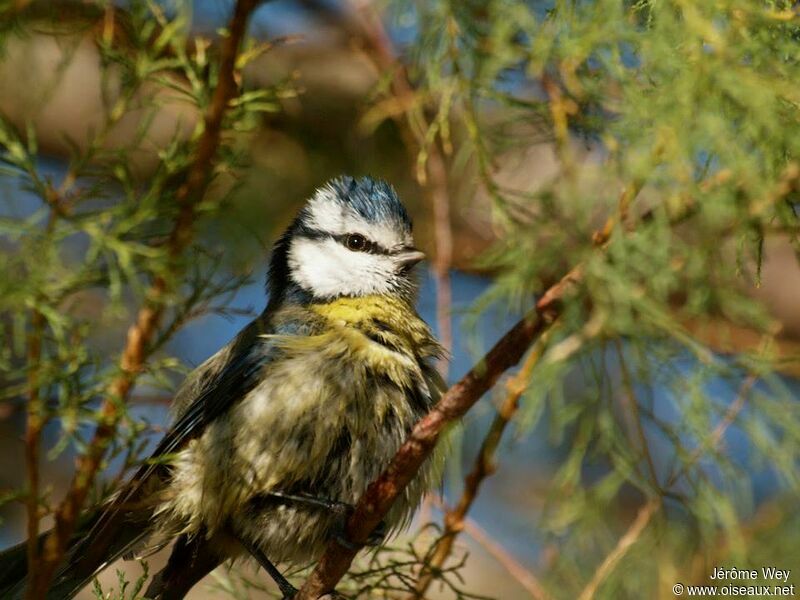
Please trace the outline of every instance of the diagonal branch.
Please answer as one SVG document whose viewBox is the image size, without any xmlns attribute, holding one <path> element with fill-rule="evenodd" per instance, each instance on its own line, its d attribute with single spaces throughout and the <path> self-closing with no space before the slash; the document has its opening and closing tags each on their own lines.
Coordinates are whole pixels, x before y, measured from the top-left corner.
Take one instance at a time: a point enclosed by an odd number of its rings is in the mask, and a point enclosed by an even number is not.
<svg viewBox="0 0 800 600">
<path fill-rule="evenodd" d="M 583 279 L 585 271 L 584 263 L 579 263 L 543 293 L 535 308 L 502 337 L 482 360 L 477 363 L 462 379 L 448 390 L 429 414 L 419 421 L 380 477 L 372 483 L 359 501 L 347 524 L 346 534 L 355 544 L 362 545 L 412 479 L 435 446 L 439 436 L 447 426 L 463 416 L 498 379 L 506 370 L 517 364 L 534 341 L 547 332 L 560 314 L 565 300 Z M 294 600 L 314 600 L 331 591 L 347 571 L 360 547 L 354 546 L 346 547 L 335 540 L 329 544 L 320 560 Z M 599 249 L 604 249 L 617 222 L 612 218 L 593 237 L 593 242 Z"/>
<path fill-rule="evenodd" d="M 172 285 L 163 274 L 155 278 L 134 323 L 128 330 L 126 342 L 120 361 L 120 371 L 110 384 L 107 395 L 99 410 L 98 425 L 86 449 L 76 460 L 76 471 L 67 493 L 55 514 L 55 526 L 47 538 L 35 573 L 30 574 L 27 598 L 34 599 L 44 597 L 57 567 L 63 558 L 78 518 L 113 437 L 121 415 L 120 404 L 125 401 L 145 363 L 149 345 L 157 329 L 164 310 L 164 300 Z M 197 205 L 207 188 L 215 156 L 219 147 L 224 116 L 230 101 L 238 93 L 235 79 L 236 59 L 245 34 L 249 17 L 258 4 L 258 0 L 238 0 L 228 27 L 228 33 L 221 47 L 219 78 L 204 119 L 205 128 L 198 142 L 196 153 L 185 179 L 176 194 L 179 211 L 167 242 L 170 259 L 166 275 L 176 275 L 180 270 L 178 259 L 191 241 Z"/>
<path fill-rule="evenodd" d="M 593 577 L 584 588 L 579 596 L 579 600 L 592 600 L 599 587 L 613 571 L 632 545 L 637 541 L 655 513 L 662 503 L 659 496 L 648 501 L 641 507 L 632 523 L 613 549 L 606 557 L 594 573 Z"/>
<path fill-rule="evenodd" d="M 408 598 L 413 599 L 423 598 L 435 576 L 450 555 L 456 538 L 464 528 L 467 514 L 478 495 L 481 483 L 495 471 L 495 455 L 505 430 L 518 408 L 520 398 L 527 386 L 532 372 L 542 355 L 552 327 L 541 335 L 520 370 L 507 384 L 508 393 L 484 438 L 472 469 L 465 479 L 464 489 L 456 506 L 446 511 L 444 518 L 444 531 L 437 543 L 429 564 L 424 566 L 417 581 L 414 593 Z M 543 590 L 533 596 L 538 600 L 542 600 L 549 597 Z"/>
<path fill-rule="evenodd" d="M 561 310 L 561 301 L 571 290 L 576 279 L 571 271 L 567 276 L 550 288 L 534 309 L 503 336 L 482 360 L 477 363 L 463 378 L 446 392 L 431 412 L 418 422 L 383 474 L 371 484 L 356 506 L 347 524 L 346 537 L 356 544 L 362 545 L 412 479 L 435 446 L 440 434 L 453 422 L 462 417 L 499 378 L 506 370 L 518 362 L 531 344 L 548 329 Z M 294 600 L 314 600 L 331 591 L 347 571 L 358 550 L 355 546 L 345 546 L 333 539 L 328 546 L 316 567 L 296 596 Z"/>
<path fill-rule="evenodd" d="M 726 411 L 723 417 L 708 437 L 698 445 L 691 454 L 669 478 L 664 487 L 668 490 L 687 473 L 697 461 L 701 459 L 705 453 L 716 451 L 729 427 L 733 424 L 745 406 L 750 391 L 757 380 L 757 375 L 750 374 L 741 384 L 736 398 Z"/>
</svg>

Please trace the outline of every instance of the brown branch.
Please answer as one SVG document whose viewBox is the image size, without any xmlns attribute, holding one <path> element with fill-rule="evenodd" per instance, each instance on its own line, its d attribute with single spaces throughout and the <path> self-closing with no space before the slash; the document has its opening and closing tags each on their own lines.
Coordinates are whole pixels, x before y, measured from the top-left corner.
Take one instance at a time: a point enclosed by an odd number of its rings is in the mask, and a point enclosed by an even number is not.
<svg viewBox="0 0 800 600">
<path fill-rule="evenodd" d="M 592 600 L 600 585 L 604 582 L 627 552 L 630 547 L 637 541 L 648 524 L 656 511 L 662 505 L 659 497 L 650 500 L 640 508 L 634 520 L 625 533 L 619 540 L 615 547 L 606 557 L 595 571 L 591 579 L 584 588 L 577 600 Z"/>
<path fill-rule="evenodd" d="M 472 469 L 465 479 L 464 489 L 456 506 L 446 511 L 444 517 L 444 532 L 437 542 L 429 563 L 424 566 L 417 581 L 414 593 L 408 598 L 415 599 L 423 598 L 429 587 L 451 553 L 456 537 L 464 528 L 466 516 L 476 499 L 481 485 L 486 478 L 495 472 L 495 455 L 505 430 L 518 408 L 520 397 L 526 388 L 531 376 L 531 372 L 542 356 L 551 328 L 542 334 L 520 370 L 507 384 L 508 393 L 484 438 Z M 533 596 L 540 599 L 546 596 Z"/>
<path fill-rule="evenodd" d="M 411 480 L 435 446 L 441 432 L 451 423 L 463 416 L 497 380 L 503 372 L 518 363 L 530 345 L 550 328 L 561 312 L 564 300 L 573 292 L 584 276 L 584 264 L 579 264 L 543 293 L 535 308 L 502 337 L 482 360 L 444 394 L 432 411 L 417 423 L 408 438 L 379 478 L 370 484 L 348 521 L 346 531 L 348 539 L 359 545 L 364 542 Z M 347 571 L 358 550 L 344 546 L 336 539 L 329 544 L 315 568 L 293 600 L 314 600 L 331 591 Z M 614 230 L 615 221 L 611 218 L 604 228 L 593 235 L 593 243 L 602 250 L 605 246 Z"/>
<path fill-rule="evenodd" d="M 465 517 L 463 523 L 463 532 L 465 533 L 486 550 L 531 596 L 535 600 L 551 600 L 551 597 L 534 573 L 529 570 L 507 551 L 505 547 L 494 539 L 479 525 L 469 517 Z M 433 494 L 429 496 L 434 504 L 442 510 L 446 509 L 441 497 Z"/>
<path fill-rule="evenodd" d="M 39 547 L 38 543 L 40 512 L 39 507 L 39 452 L 41 431 L 43 426 L 43 409 L 40 388 L 39 376 L 44 318 L 39 310 L 34 310 L 31 319 L 31 331 L 28 337 L 28 346 L 27 359 L 29 367 L 28 380 L 28 399 L 25 441 L 25 457 L 28 482 L 28 490 L 26 506 L 27 512 L 27 557 L 28 571 L 33 578 L 38 570 L 39 554 Z"/>
<path fill-rule="evenodd" d="M 128 329 L 126 343 L 120 361 L 120 372 L 110 384 L 107 396 L 100 408 L 97 428 L 85 452 L 76 459 L 76 471 L 67 493 L 55 514 L 55 526 L 46 539 L 37 577 L 30 579 L 27 597 L 33 599 L 44 597 L 57 567 L 63 557 L 80 513 L 114 435 L 120 416 L 120 403 L 124 402 L 144 364 L 148 353 L 148 346 L 158 327 L 164 308 L 164 299 L 171 286 L 163 275 L 157 277 L 145 297 L 145 303 L 139 311 L 135 323 Z M 167 270 L 171 276 L 179 271 L 177 260 L 191 241 L 196 206 L 205 191 L 213 170 L 213 159 L 219 147 L 224 114 L 237 89 L 234 76 L 238 51 L 245 34 L 249 16 L 258 4 L 258 0 L 238 0 L 221 49 L 219 79 L 204 119 L 205 127 L 186 178 L 176 193 L 179 212 L 168 240 L 168 249 L 171 260 Z"/>
<path fill-rule="evenodd" d="M 446 167 L 442 157 L 434 145 L 434 151 L 429 153 L 428 166 L 431 181 L 429 194 L 433 204 L 436 255 L 433 263 L 436 288 L 436 314 L 440 343 L 450 353 L 453 345 L 452 324 L 452 288 L 450 278 L 450 269 L 452 265 L 453 241 L 447 185 Z M 440 360 L 439 370 L 443 378 L 446 378 L 449 370 L 449 355 Z"/>
<path fill-rule="evenodd" d="M 41 392 L 41 378 L 42 340 L 46 319 L 37 307 L 33 308 L 31 318 L 31 329 L 27 339 L 28 389 L 25 441 L 25 458 L 28 483 L 28 490 L 26 506 L 27 516 L 27 556 L 28 572 L 31 578 L 35 578 L 39 563 L 39 545 L 38 541 L 40 516 L 39 499 L 39 461 L 41 433 L 45 423 L 45 404 Z M 44 233 L 49 239 L 54 232 L 58 218 L 64 215 L 65 203 L 63 197 L 49 183 L 44 186 L 44 199 L 50 209 Z"/>
<path fill-rule="evenodd" d="M 507 369 L 518 363 L 529 346 L 549 327 L 560 311 L 560 301 L 570 288 L 573 280 L 570 273 L 568 282 L 563 280 L 551 288 L 537 306 L 502 337 L 482 360 L 477 363 L 461 380 L 450 388 L 431 411 L 417 423 L 382 475 L 372 483 L 357 504 L 347 524 L 346 535 L 355 544 L 363 544 L 414 476 L 435 446 L 439 436 L 449 424 L 462 417 Z M 332 540 L 314 570 L 298 593 L 295 600 L 314 600 L 331 591 L 346 572 L 358 550 L 341 545 L 338 540 Z"/>
</svg>

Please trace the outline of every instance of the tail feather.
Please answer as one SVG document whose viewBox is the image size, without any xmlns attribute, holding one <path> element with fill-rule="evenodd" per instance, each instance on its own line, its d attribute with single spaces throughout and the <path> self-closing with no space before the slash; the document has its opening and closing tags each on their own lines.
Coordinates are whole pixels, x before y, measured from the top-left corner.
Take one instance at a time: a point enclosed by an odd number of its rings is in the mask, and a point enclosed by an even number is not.
<svg viewBox="0 0 800 600">
<path fill-rule="evenodd" d="M 73 597 L 103 568 L 121 556 L 138 543 L 148 534 L 150 510 L 131 513 L 119 513 L 116 518 L 99 532 L 93 533 L 94 526 L 102 514 L 99 510 L 82 522 L 71 540 L 63 564 L 57 571 L 52 584 L 46 596 L 46 600 L 66 600 Z M 28 581 L 27 542 L 23 542 L 0 553 L 0 597 L 4 600 L 23 600 Z M 47 533 L 40 534 L 38 542 L 41 550 Z"/>
<path fill-rule="evenodd" d="M 27 554 L 28 542 L 24 541 L 1 552 L 0 553 L 0 598 L 12 598 L 11 594 L 16 585 L 20 582 L 26 579 L 28 567 Z M 37 543 L 41 552 L 47 532 L 38 536 Z"/>
<path fill-rule="evenodd" d="M 145 597 L 157 600 L 182 600 L 192 587 L 221 563 L 225 559 L 225 555 L 221 555 L 214 543 L 203 535 L 188 536 L 184 534 L 178 537 L 173 547 L 168 563 L 160 572 L 155 575 L 145 593 Z"/>
</svg>

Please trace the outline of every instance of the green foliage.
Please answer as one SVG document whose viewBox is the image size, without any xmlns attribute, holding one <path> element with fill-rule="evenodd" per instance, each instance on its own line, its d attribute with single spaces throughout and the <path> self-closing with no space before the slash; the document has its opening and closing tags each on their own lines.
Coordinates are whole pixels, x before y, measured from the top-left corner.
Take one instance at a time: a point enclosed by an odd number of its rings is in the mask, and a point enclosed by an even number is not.
<svg viewBox="0 0 800 600">
<path fill-rule="evenodd" d="M 101 585 L 96 578 L 93 582 L 93 592 L 96 600 L 144 600 L 143 590 L 149 574 L 148 562 L 142 561 L 142 574 L 134 581 L 132 587 L 124 572 L 117 570 L 117 580 L 118 588 L 115 593 L 113 589 L 106 591 L 103 590 Z"/>
<path fill-rule="evenodd" d="M 755 472 L 771 471 L 781 482 L 773 497 L 760 505 L 784 505 L 800 498 L 796 474 L 800 459 L 800 417 L 795 396 L 778 375 L 772 340 L 779 327 L 753 289 L 760 287 L 765 238 L 788 240 L 800 260 L 800 112 L 798 44 L 800 19 L 794 2 L 745 0 L 621 2 L 614 0 L 534 2 L 492 0 L 481 2 L 394 3 L 395 16 L 418 27 L 412 74 L 432 114 L 446 104 L 450 131 L 463 132 L 455 165 L 478 180 L 493 205 L 502 238 L 480 263 L 498 274 L 483 303 L 522 308 L 572 267 L 581 265 L 581 277 L 562 309 L 557 335 L 534 371 L 518 424 L 528 431 L 544 418 L 554 443 L 568 443 L 565 457 L 550 483 L 546 509 L 535 527 L 537 538 L 548 540 L 559 558 L 547 568 L 549 587 L 573 598 L 620 536 L 619 525 L 609 520 L 623 501 L 660 496 L 665 504 L 638 548 L 599 591 L 601 597 L 642 597 L 660 594 L 662 582 L 680 572 L 704 580 L 690 556 L 711 565 L 755 563 L 773 544 L 748 534 L 757 508 L 752 486 Z M 552 145 L 558 167 L 554 175 L 530 185 L 505 183 L 522 150 L 545 140 Z M 752 331 L 761 343 L 723 358 L 714 353 L 688 324 L 719 323 Z M 728 428 L 743 434 L 750 449 L 746 458 L 732 456 L 724 442 Z M 656 551 L 660 566 L 641 570 L 638 557 Z M 790 515 L 776 507 L 775 536 Z"/>
<path fill-rule="evenodd" d="M 800 53 L 800 17 L 792 0 L 551 0 L 438 0 L 414 3 L 396 0 L 385 13 L 411 35 L 404 52 L 415 93 L 411 121 L 426 124 L 415 170 L 422 173 L 433 146 L 443 148 L 461 190 L 487 198 L 499 240 L 479 263 L 494 274 L 494 284 L 475 312 L 521 310 L 571 268 L 581 264 L 580 279 L 565 299 L 556 329 L 533 373 L 514 421 L 518 440 L 536 430 L 559 452 L 542 494 L 544 508 L 530 525 L 531 536 L 542 548 L 542 580 L 554 598 L 575 598 L 621 537 L 637 506 L 654 497 L 662 501 L 658 510 L 597 591 L 598 598 L 656 597 L 675 581 L 704 581 L 709 567 L 781 565 L 800 552 L 796 507 L 800 496 L 800 409 L 791 387 L 776 371 L 799 358 L 775 352 L 778 323 L 753 291 L 760 286 L 767 239 L 785 239 L 800 260 Z M 10 202 L 0 214 L 0 403 L 15 405 L 28 400 L 32 379 L 44 402 L 27 406 L 61 431 L 47 458 L 84 447 L 109 383 L 119 372 L 119 333 L 130 321 L 156 279 L 168 281 L 167 316 L 150 347 L 140 389 L 172 389 L 179 363 L 164 352 L 165 343 L 191 319 L 210 311 L 225 312 L 227 300 L 246 280 L 228 262 L 228 249 L 208 236 L 176 258 L 166 241 L 178 216 L 177 190 L 193 160 L 219 72 L 215 43 L 189 34 L 189 3 L 178 3 L 169 17 L 156 2 L 138 0 L 116 14 L 114 31 L 73 28 L 73 36 L 90 35 L 102 64 L 102 124 L 84 140 L 67 140 L 72 151 L 65 175 L 54 178 L 43 163 L 33 120 L 19 128 L 0 116 L 0 185 L 31 198 L 32 211 Z M 295 90 L 285 81 L 270 87 L 243 90 L 228 110 L 211 185 L 199 203 L 197 230 L 216 227 L 236 197 L 238 176 L 249 163 L 248 135 Z M 431 560 L 434 541 L 422 534 L 413 544 L 384 549 L 362 559 L 339 589 L 356 597 L 404 597 Z M 119 458 L 122 474 L 141 460 L 149 424 L 133 418 L 122 404 L 122 426 L 106 459 Z M 187 119 L 158 148 L 158 163 L 145 180 L 137 171 L 136 156 L 153 147 L 152 126 L 163 107 L 181 106 Z M 727 333 L 746 328 L 759 342 L 721 357 L 707 344 L 702 331 L 720 322 Z M 238 571 L 217 574 L 217 589 L 233 598 L 272 589 Z M 525 152 L 546 143 L 558 168 L 544 179 L 509 178 L 510 172 L 537 169 Z M 436 572 L 436 584 L 453 597 L 474 598 L 460 580 L 460 557 Z M 27 35 L 43 26 L 16 15 L 0 27 L 0 35 Z M 144 578 L 131 587 L 120 574 L 117 595 L 95 588 L 96 598 L 138 598 Z M 390 90 L 388 74 L 378 85 L 367 120 L 373 125 Z M 754 494 L 753 474 L 766 472 L 777 482 L 767 499 Z M 249 41 L 237 67 L 270 49 Z M 725 446 L 731 433 L 749 446 L 744 457 Z M 139 124 L 122 144 L 114 134 L 122 122 Z M 1 502 L 25 500 L 25 490 L 0 494 Z M 100 2 L 82 8 L 101 16 L 113 5 Z"/>
<path fill-rule="evenodd" d="M 97 400 L 106 397 L 109 383 L 119 372 L 120 335 L 142 305 L 155 280 L 167 281 L 166 315 L 147 353 L 146 371 L 140 374 L 141 390 L 174 389 L 174 372 L 184 368 L 164 352 L 166 342 L 191 319 L 209 312 L 225 313 L 228 300 L 247 280 L 247 276 L 233 275 L 225 262 L 225 248 L 207 240 L 193 245 L 179 257 L 171 255 L 168 239 L 179 212 L 178 188 L 194 158 L 218 75 L 218 54 L 207 39 L 191 37 L 187 5 L 168 18 L 157 3 L 144 1 L 131 3 L 127 11 L 114 11 L 115 28 L 98 32 L 75 25 L 66 35 L 78 38 L 87 34 L 100 59 L 102 77 L 100 126 L 87 131 L 86 138 L 66 140 L 72 150 L 65 172 L 55 177 L 40 158 L 33 110 L 27 127 L 21 131 L 0 115 L 0 164 L 4 193 L 10 197 L 0 216 L 4 250 L 0 256 L 0 330 L 2 334 L 2 400 L 12 405 L 27 397 L 33 380 L 41 400 L 28 408 L 60 428 L 60 440 L 46 452 L 51 461 L 66 449 L 82 451 L 97 419 Z M 224 213 L 236 188 L 236 176 L 248 162 L 249 151 L 242 138 L 259 124 L 262 113 L 277 110 L 279 98 L 291 92 L 283 83 L 271 88 L 242 91 L 227 114 L 210 187 L 199 203 L 195 227 L 200 229 Z M 140 462 L 150 424 L 130 416 L 122 403 L 122 426 L 107 459 L 122 458 L 122 471 Z M 166 108 L 182 111 L 187 123 L 178 126 L 160 146 L 157 165 L 146 179 L 137 172 L 139 157 L 153 150 L 156 117 Z M 47 10 L 18 24 L 28 35 L 54 26 Z M 242 52 L 238 69 L 269 48 L 250 41 Z M 137 123 L 132 135 L 119 141 L 119 126 Z M 113 5 L 98 4 L 100 16 Z"/>
</svg>

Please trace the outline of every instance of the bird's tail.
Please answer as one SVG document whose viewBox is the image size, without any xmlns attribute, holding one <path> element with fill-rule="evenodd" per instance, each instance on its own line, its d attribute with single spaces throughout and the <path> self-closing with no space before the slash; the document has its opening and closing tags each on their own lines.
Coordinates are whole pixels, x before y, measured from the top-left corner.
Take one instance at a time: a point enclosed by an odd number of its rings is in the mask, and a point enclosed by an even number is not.
<svg viewBox="0 0 800 600">
<path fill-rule="evenodd" d="M 12 593 L 16 584 L 23 582 L 27 576 L 27 553 L 28 541 L 24 542 L 0 552 L 0 598 L 13 598 Z M 37 543 L 40 551 L 41 551 L 45 537 L 48 534 L 44 533 L 38 536 Z"/>
<path fill-rule="evenodd" d="M 146 536 L 152 510 L 146 510 L 124 513 L 119 511 L 110 519 L 103 519 L 108 514 L 100 508 L 81 522 L 70 542 L 62 565 L 57 571 L 47 595 L 47 600 L 66 600 L 71 598 L 90 581 L 99 571 L 134 547 Z M 0 553 L 0 597 L 4 600 L 23 600 L 28 581 L 27 540 Z M 44 532 L 37 540 L 40 556 L 48 532 Z M 101 520 L 105 521 L 99 528 Z"/>
</svg>

